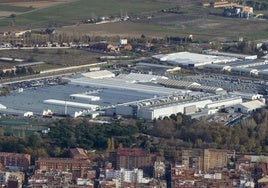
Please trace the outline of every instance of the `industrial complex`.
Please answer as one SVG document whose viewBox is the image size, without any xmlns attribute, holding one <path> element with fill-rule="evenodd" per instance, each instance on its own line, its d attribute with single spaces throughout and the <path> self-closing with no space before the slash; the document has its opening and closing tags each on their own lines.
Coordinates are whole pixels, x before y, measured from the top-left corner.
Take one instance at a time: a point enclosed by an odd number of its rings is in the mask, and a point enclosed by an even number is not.
<svg viewBox="0 0 268 188">
<path fill-rule="evenodd" d="M 227 82 L 220 85 L 216 83 L 216 79 L 206 82 L 202 79 L 195 78 L 195 82 L 192 77 L 188 77 L 175 78 L 168 75 L 158 75 L 154 73 L 147 74 L 138 72 L 122 73 L 116 73 L 112 70 L 97 70 L 61 78 L 68 84 L 62 85 L 48 85 L 44 87 L 36 88 L 26 88 L 21 92 L 15 92 L 5 97 L 0 97 L 1 109 L 1 113 L 17 113 L 27 115 L 42 115 L 42 111 L 50 109 L 51 113 L 69 115 L 75 117 L 88 115 L 94 117 L 101 115 L 105 115 L 112 116 L 117 115 L 128 117 L 151 120 L 161 118 L 179 113 L 189 115 L 193 118 L 209 115 L 224 111 L 231 111 L 239 113 L 248 113 L 265 106 L 265 101 L 264 96 L 249 89 L 243 91 L 235 86 L 231 89 L 224 86 L 226 85 L 231 86 Z M 224 54 L 213 51 L 206 51 L 205 54 L 201 54 L 186 52 L 182 52 L 163 55 L 156 55 L 152 57 L 154 64 L 160 66 L 165 66 L 169 70 L 173 68 L 179 67 L 191 69 L 196 68 L 202 71 L 223 72 L 227 72 L 232 75 L 263 76 L 268 69 L 268 64 L 267 60 L 258 59 L 254 56 L 248 56 L 236 54 Z M 24 94 L 27 95 L 34 95 L 35 99 L 28 101 L 19 97 L 25 98 Z M 153 65 L 146 63 L 142 66 Z"/>
</svg>

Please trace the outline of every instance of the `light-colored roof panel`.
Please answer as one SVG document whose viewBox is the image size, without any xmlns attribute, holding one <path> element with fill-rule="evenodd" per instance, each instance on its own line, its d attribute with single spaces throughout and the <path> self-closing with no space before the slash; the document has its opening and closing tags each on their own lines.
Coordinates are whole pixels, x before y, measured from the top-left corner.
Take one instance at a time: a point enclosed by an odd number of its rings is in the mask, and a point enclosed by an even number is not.
<svg viewBox="0 0 268 188">
<path fill-rule="evenodd" d="M 175 64 L 186 64 L 203 65 L 207 64 L 216 63 L 231 62 L 236 60 L 237 58 L 232 57 L 218 56 L 208 55 L 195 53 L 187 52 L 177 52 L 179 53 L 174 53 L 163 55 L 157 55 L 152 57 L 158 59 L 161 61 L 166 61 Z"/>
<path fill-rule="evenodd" d="M 118 78 L 128 80 L 136 81 L 141 82 L 149 82 L 153 81 L 157 79 L 168 79 L 167 77 L 163 76 L 156 75 L 146 74 L 135 73 L 132 73 L 128 74 L 121 74 L 116 77 Z"/>
<path fill-rule="evenodd" d="M 42 101 L 47 104 L 53 104 L 55 105 L 66 106 L 64 105 L 68 106 L 81 108 L 90 109 L 95 109 L 99 107 L 98 105 L 88 104 L 84 103 L 80 103 L 68 101 L 60 100 L 53 99 L 50 99 Z"/>
<path fill-rule="evenodd" d="M 239 104 L 248 109 L 257 109 L 265 107 L 265 104 L 258 100 L 255 100 L 251 101 L 245 102 L 241 104 Z"/>
<path fill-rule="evenodd" d="M 102 71 L 97 71 L 82 73 L 82 75 L 89 78 L 93 78 L 97 79 L 101 78 L 114 77 L 115 77 L 115 74 L 107 70 L 100 70 Z"/>
</svg>

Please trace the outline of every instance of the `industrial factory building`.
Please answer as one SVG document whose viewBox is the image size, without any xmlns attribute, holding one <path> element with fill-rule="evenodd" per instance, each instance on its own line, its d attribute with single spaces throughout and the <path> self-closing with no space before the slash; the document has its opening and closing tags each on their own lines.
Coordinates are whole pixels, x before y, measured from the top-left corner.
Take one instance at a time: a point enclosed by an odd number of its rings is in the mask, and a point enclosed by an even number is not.
<svg viewBox="0 0 268 188">
<path fill-rule="evenodd" d="M 110 78 L 115 77 L 115 74 L 107 70 L 102 70 L 98 71 L 95 71 L 83 73 L 81 74 L 86 77 L 95 79 L 106 78 Z"/>
<path fill-rule="evenodd" d="M 218 56 L 208 55 L 195 53 L 187 52 L 180 52 L 176 53 L 166 54 L 154 55 L 153 58 L 161 62 L 165 62 L 168 64 L 177 65 L 175 66 L 192 67 L 198 67 L 203 66 L 208 64 L 227 63 L 232 62 L 237 60 L 238 59 L 234 57 Z"/>
<path fill-rule="evenodd" d="M 168 79 L 168 78 L 164 76 L 160 76 L 156 75 L 148 74 L 132 73 L 128 73 L 130 74 L 121 74 L 116 77 L 123 80 L 127 80 L 133 82 L 138 82 L 142 83 L 156 81 L 154 80 L 161 79 Z"/>
<path fill-rule="evenodd" d="M 234 107 L 235 111 L 245 113 L 250 113 L 256 111 L 257 109 L 264 108 L 266 106 L 264 102 L 257 100 L 252 100 L 254 101 L 250 101 L 235 105 Z"/>
<path fill-rule="evenodd" d="M 222 95 L 210 95 L 205 97 L 185 95 L 186 96 L 177 96 L 169 96 L 158 98 L 154 98 L 142 101 L 143 102 L 135 102 L 124 105 L 119 105 L 107 111 L 110 115 L 113 114 L 121 115 L 125 116 L 151 120 L 159 118 L 164 118 L 165 116 L 169 117 L 170 115 L 180 113 L 188 115 L 193 114 L 203 109 L 207 109 L 208 114 L 212 110 L 218 111 L 219 110 L 226 107 L 231 106 L 242 103 L 242 99 L 240 96 Z"/>
</svg>

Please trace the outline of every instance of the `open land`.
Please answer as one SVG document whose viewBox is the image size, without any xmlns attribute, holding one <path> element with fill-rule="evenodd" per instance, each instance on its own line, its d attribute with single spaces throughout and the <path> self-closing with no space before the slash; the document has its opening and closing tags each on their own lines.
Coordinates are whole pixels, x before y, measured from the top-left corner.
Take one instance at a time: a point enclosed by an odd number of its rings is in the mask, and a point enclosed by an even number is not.
<svg viewBox="0 0 268 188">
<path fill-rule="evenodd" d="M 81 65 L 95 63 L 97 62 L 97 58 L 101 55 L 94 53 L 90 52 L 81 50 L 69 49 L 65 49 L 53 50 L 55 49 L 47 50 L 43 50 L 39 49 L 38 51 L 34 50 L 2 50 L 0 55 L 4 57 L 8 57 L 12 56 L 14 58 L 23 59 L 27 62 L 30 59 L 37 62 L 40 61 L 45 62 L 45 64 L 36 66 L 33 68 L 37 71 L 40 71 L 50 69 L 62 67 Z M 1 66 L 0 67 L 12 67 L 16 65 L 15 63 L 1 62 Z"/>
<path fill-rule="evenodd" d="M 222 9 L 204 8 L 201 4 L 202 1 L 197 2 L 192 0 L 188 1 L 181 0 L 177 1 L 149 0 L 145 1 L 137 0 L 126 1 L 120 0 L 112 0 L 108 1 L 102 0 L 79 0 L 70 2 L 69 0 L 64 0 L 60 1 L 27 1 L 24 5 L 15 1 L 4 2 L 3 6 L 9 6 L 9 10 L 17 10 L 18 15 L 14 18 L 6 18 L 8 11 L 0 11 L 3 15 L 1 26 L 9 26 L 9 28 L 38 28 L 55 27 L 58 33 L 77 33 L 98 36 L 133 36 L 135 37 L 143 35 L 153 37 L 177 36 L 182 37 L 192 34 L 196 40 L 235 40 L 241 36 L 250 40 L 262 39 L 268 37 L 268 31 L 267 20 L 263 19 L 250 19 L 228 18 L 221 16 Z M 102 24 L 82 24 L 83 20 L 102 17 L 114 17 L 122 15 L 128 15 L 130 20 L 123 22 L 118 22 Z M 163 10 L 176 10 L 171 13 Z M 266 15 L 268 12 L 261 12 Z"/>
</svg>

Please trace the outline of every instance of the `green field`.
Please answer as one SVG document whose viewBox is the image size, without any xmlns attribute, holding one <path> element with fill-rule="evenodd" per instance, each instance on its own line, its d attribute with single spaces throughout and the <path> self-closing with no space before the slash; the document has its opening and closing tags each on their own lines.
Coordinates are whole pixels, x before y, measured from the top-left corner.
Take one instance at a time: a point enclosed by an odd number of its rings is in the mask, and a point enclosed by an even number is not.
<svg viewBox="0 0 268 188">
<path fill-rule="evenodd" d="M 82 20 L 87 19 L 94 17 L 114 15 L 126 14 L 132 15 L 145 13 L 149 11 L 161 10 L 161 9 L 170 7 L 177 3 L 168 3 L 165 1 L 147 1 L 135 0 L 131 1 L 121 0 L 108 0 L 110 1 L 104 0 L 81 0 L 71 3 L 61 4 L 46 8 L 40 9 L 35 10 L 25 14 L 22 14 L 16 17 L 16 25 L 33 24 L 46 24 L 51 22 L 56 23 L 62 23 L 71 24 L 79 22 Z"/>
<path fill-rule="evenodd" d="M 0 11 L 4 11 L 17 12 L 26 12 L 32 10 L 34 10 L 34 8 L 30 7 L 25 7 L 15 6 L 5 5 L 1 5 L 0 7 Z"/>
</svg>

